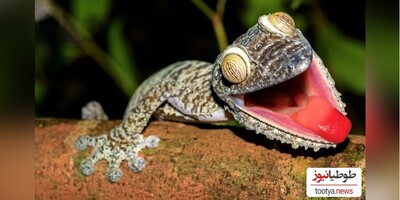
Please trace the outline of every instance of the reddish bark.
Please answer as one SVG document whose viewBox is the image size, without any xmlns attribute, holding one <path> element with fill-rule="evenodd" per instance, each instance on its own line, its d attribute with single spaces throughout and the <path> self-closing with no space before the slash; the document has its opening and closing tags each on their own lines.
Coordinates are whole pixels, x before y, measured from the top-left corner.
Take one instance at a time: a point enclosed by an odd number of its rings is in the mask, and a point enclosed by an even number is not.
<svg viewBox="0 0 400 200">
<path fill-rule="evenodd" d="M 146 161 L 146 166 L 141 173 L 130 172 L 125 162 L 122 166 L 123 177 L 118 183 L 109 183 L 104 174 L 106 166 L 105 161 L 98 162 L 94 175 L 84 177 L 78 172 L 77 166 L 83 154 L 74 149 L 74 142 L 79 136 L 87 134 L 99 134 L 109 130 L 121 121 L 108 121 L 104 122 L 51 119 L 37 119 L 35 129 L 35 179 L 36 199 L 187 199 L 302 199 L 306 197 L 305 175 L 307 167 L 360 167 L 365 175 L 365 137 L 352 135 L 335 149 L 324 149 L 316 153 L 310 149 L 306 150 L 302 149 L 294 150 L 288 145 L 266 139 L 263 135 L 259 135 L 241 128 L 231 128 L 207 125 L 193 125 L 171 122 L 153 121 L 145 130 L 144 135 L 158 135 L 161 139 L 160 146 L 154 149 L 146 149 L 142 154 Z M 363 175 L 363 188 L 365 189 L 365 177 Z"/>
</svg>

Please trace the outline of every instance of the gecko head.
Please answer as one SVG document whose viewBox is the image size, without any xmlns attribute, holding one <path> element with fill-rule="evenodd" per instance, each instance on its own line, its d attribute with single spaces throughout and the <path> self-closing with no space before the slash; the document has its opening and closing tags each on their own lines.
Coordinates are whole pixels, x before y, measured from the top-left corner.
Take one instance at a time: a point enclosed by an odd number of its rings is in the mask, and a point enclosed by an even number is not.
<svg viewBox="0 0 400 200">
<path fill-rule="evenodd" d="M 271 139 L 277 139 L 285 143 L 290 143 L 295 149 L 299 146 L 310 147 L 315 149 L 331 147 L 345 139 L 351 128 L 351 123 L 345 115 L 344 107 L 333 81 L 326 68 L 309 43 L 302 34 L 300 30 L 296 29 L 292 18 L 286 13 L 279 12 L 260 17 L 257 24 L 249 29 L 246 33 L 239 37 L 218 56 L 214 64 L 212 79 L 212 85 L 215 92 L 228 106 L 227 108 L 241 124 L 247 128 L 266 135 Z"/>
</svg>

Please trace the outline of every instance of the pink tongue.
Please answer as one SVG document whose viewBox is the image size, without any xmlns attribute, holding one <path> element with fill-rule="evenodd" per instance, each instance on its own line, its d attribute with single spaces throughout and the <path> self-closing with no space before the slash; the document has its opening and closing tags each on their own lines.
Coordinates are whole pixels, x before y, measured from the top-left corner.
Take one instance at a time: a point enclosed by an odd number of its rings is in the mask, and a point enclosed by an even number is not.
<svg viewBox="0 0 400 200">
<path fill-rule="evenodd" d="M 344 141 L 349 132 L 351 128 L 351 123 L 349 119 L 336 109 L 331 106 L 326 100 L 320 97 L 314 96 L 309 98 L 306 107 L 298 111 L 291 115 L 291 117 L 294 121 L 300 125 L 313 131 L 319 135 L 323 138 L 334 143 L 339 143 Z"/>
</svg>

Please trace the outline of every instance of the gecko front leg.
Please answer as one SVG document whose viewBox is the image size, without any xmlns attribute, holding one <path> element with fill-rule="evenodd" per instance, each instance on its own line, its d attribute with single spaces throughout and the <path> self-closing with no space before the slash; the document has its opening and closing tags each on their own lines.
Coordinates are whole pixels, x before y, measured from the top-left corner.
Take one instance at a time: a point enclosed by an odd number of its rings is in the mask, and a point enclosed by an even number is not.
<svg viewBox="0 0 400 200">
<path fill-rule="evenodd" d="M 95 165 L 97 161 L 104 159 L 108 162 L 108 167 L 106 171 L 107 178 L 112 182 L 118 181 L 122 177 L 122 172 L 119 168 L 122 161 L 126 160 L 130 169 L 135 172 L 141 171 L 145 166 L 144 158 L 138 156 L 139 151 L 145 147 L 152 148 L 157 147 L 160 139 L 156 136 L 149 136 L 146 138 L 143 137 L 142 132 L 152 115 L 160 105 L 166 101 L 169 97 L 177 95 L 187 87 L 175 80 L 165 80 L 161 80 L 145 92 L 136 105 L 129 110 L 126 117 L 120 125 L 112 129 L 109 133 L 98 136 L 82 136 L 76 141 L 75 146 L 78 150 L 85 150 L 88 146 L 93 147 L 92 153 L 80 163 L 80 171 L 85 175 L 91 175 L 95 170 Z"/>
</svg>

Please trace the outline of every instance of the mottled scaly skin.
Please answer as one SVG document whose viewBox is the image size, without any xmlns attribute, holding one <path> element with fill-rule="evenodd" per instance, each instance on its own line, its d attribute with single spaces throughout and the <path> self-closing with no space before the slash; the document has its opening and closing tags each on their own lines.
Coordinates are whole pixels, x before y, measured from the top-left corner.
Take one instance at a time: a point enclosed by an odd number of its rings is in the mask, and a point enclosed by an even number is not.
<svg viewBox="0 0 400 200">
<path fill-rule="evenodd" d="M 210 63 L 199 61 L 183 61 L 171 65 L 156 73 L 150 77 L 140 85 L 132 97 L 126 110 L 123 121 L 119 126 L 111 130 L 109 134 L 95 137 L 89 136 L 84 136 L 78 139 L 76 143 L 76 148 L 82 150 L 90 146 L 94 148 L 93 153 L 81 163 L 80 168 L 81 172 L 86 175 L 92 174 L 95 169 L 95 163 L 102 158 L 108 161 L 109 167 L 106 172 L 107 178 L 113 182 L 118 181 L 122 175 L 119 166 L 123 160 L 127 160 L 129 167 L 132 171 L 137 172 L 143 169 L 145 165 L 144 159 L 138 156 L 138 152 L 143 148 L 148 147 L 152 148 L 157 146 L 159 139 L 155 136 L 143 137 L 142 133 L 153 113 L 157 112 L 166 119 L 170 118 L 179 119 L 185 121 L 211 122 L 224 121 L 231 119 L 231 115 L 227 114 L 220 105 L 216 103 L 211 87 L 211 73 L 213 65 Z"/>
<path fill-rule="evenodd" d="M 229 97 L 231 95 L 249 93 L 281 83 L 290 79 L 302 73 L 299 66 L 309 66 L 313 55 L 320 64 L 318 65 L 322 67 L 326 77 L 331 83 L 330 91 L 334 91 L 342 112 L 344 112 L 344 104 L 340 101 L 340 96 L 335 87 L 332 79 L 323 64 L 321 60 L 314 52 L 307 40 L 305 39 L 300 30 L 296 29 L 294 35 L 290 37 L 276 33 L 264 30 L 263 25 L 257 24 L 249 29 L 247 32 L 235 40 L 227 49 L 233 47 L 239 47 L 245 51 L 250 58 L 251 62 L 251 76 L 246 81 L 239 84 L 232 85 L 224 80 L 221 70 L 221 54 L 216 60 L 214 64 L 212 83 L 213 89 L 218 96 L 225 102 L 225 109 L 229 111 L 239 123 L 243 125 L 248 129 L 266 135 L 268 139 L 275 140 L 279 140 L 283 143 L 291 144 L 295 150 L 300 146 L 307 148 L 313 148 L 315 152 L 322 148 L 335 147 L 335 144 L 318 141 L 312 141 L 298 136 L 292 133 L 277 128 L 263 122 L 259 119 L 248 114 L 239 109 Z"/>
<path fill-rule="evenodd" d="M 126 160 L 130 169 L 135 172 L 142 170 L 145 165 L 144 159 L 138 156 L 139 151 L 146 147 L 153 148 L 158 145 L 159 138 L 155 136 L 143 137 L 142 132 L 147 125 L 152 115 L 157 114 L 159 118 L 182 121 L 201 122 L 218 122 L 230 120 L 234 118 L 246 128 L 264 134 L 270 139 L 276 139 L 286 143 L 290 143 L 295 148 L 302 146 L 316 150 L 333 146 L 334 144 L 308 140 L 269 125 L 237 108 L 229 95 L 245 94 L 278 84 L 302 73 L 310 63 L 313 55 L 323 68 L 322 63 L 300 31 L 296 29 L 294 35 L 288 36 L 275 33 L 268 30 L 260 22 L 233 42 L 227 49 L 233 47 L 242 49 L 250 59 L 251 73 L 247 80 L 239 84 L 228 83 L 222 76 L 220 66 L 222 52 L 213 64 L 200 61 L 184 61 L 173 64 L 154 74 L 141 84 L 132 96 L 121 124 L 113 129 L 107 134 L 96 136 L 82 136 L 76 142 L 76 148 L 81 151 L 89 146 L 93 147 L 93 153 L 81 163 L 80 169 L 83 174 L 88 175 L 94 173 L 96 161 L 103 159 L 107 160 L 109 164 L 106 174 L 107 178 L 112 182 L 118 181 L 123 174 L 119 168 L 122 161 Z M 344 112 L 344 105 L 340 100 L 340 94 L 336 91 L 332 79 L 324 67 L 324 73 L 339 104 L 341 111 Z"/>
<path fill-rule="evenodd" d="M 136 117 L 131 116 L 139 106 L 141 110 L 150 110 L 148 117 L 154 113 L 155 109 L 142 108 L 141 105 L 152 105 L 154 102 L 150 102 L 143 104 L 143 100 L 147 101 L 153 97 L 161 97 L 163 93 L 168 98 L 161 101 L 158 99 L 157 108 L 165 101 L 167 101 L 163 108 L 157 109 L 158 117 L 165 119 L 171 118 L 176 120 L 189 121 L 208 122 L 225 121 L 229 119 L 230 115 L 224 112 L 220 105 L 217 104 L 211 87 L 211 73 L 213 64 L 201 61 L 189 61 L 178 62 L 167 67 L 154 74 L 141 84 L 131 98 L 128 106 L 125 112 L 124 120 L 129 127 L 135 119 Z M 172 88 L 168 90 L 165 86 L 173 83 L 176 91 L 172 91 Z M 154 86 L 159 86 L 159 88 L 155 90 Z M 133 121 L 129 121 L 129 116 L 131 117 Z"/>
</svg>

